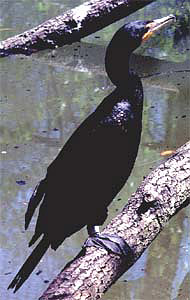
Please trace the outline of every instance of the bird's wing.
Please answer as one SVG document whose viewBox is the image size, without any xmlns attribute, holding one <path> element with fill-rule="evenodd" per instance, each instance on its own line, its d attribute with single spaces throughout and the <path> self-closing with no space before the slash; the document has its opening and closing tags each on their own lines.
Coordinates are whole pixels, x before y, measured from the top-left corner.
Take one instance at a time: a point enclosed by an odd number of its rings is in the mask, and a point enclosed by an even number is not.
<svg viewBox="0 0 190 300">
<path fill-rule="evenodd" d="M 130 174 L 136 154 L 138 146 L 136 142 L 136 127 L 134 126 L 133 130 L 125 130 L 119 125 L 105 121 L 109 114 L 109 109 L 101 104 L 98 109 L 85 120 L 77 129 L 69 139 L 61 151 L 48 168 L 45 180 L 46 184 L 44 198 L 41 206 L 34 236 L 31 242 L 34 242 L 43 232 L 55 240 L 62 240 L 66 237 L 77 231 L 88 223 L 90 219 L 95 222 L 98 214 L 105 213 L 107 207 L 124 184 Z M 30 215 L 36 205 L 31 205 Z M 36 200 L 30 203 L 40 203 Z M 134 139 L 130 132 L 134 134 Z"/>
</svg>

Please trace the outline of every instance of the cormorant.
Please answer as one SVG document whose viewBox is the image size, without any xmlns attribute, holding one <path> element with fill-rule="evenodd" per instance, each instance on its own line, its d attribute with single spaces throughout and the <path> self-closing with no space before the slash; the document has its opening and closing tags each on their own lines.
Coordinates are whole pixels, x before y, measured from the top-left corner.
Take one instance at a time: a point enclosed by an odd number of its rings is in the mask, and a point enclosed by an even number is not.
<svg viewBox="0 0 190 300">
<path fill-rule="evenodd" d="M 105 65 L 108 76 L 116 88 L 111 94 L 107 96 L 91 115 L 80 125 L 66 143 L 58 155 L 48 168 L 46 176 L 36 187 L 29 202 L 25 217 L 25 229 L 27 229 L 36 208 L 42 202 L 40 207 L 34 235 L 30 241 L 29 246 L 33 244 L 42 236 L 41 240 L 24 264 L 9 286 L 9 288 L 14 288 L 14 293 L 21 286 L 31 273 L 49 246 L 56 250 L 63 241 L 86 225 L 90 236 L 101 239 L 101 235 L 97 229 L 97 225 L 102 225 L 107 217 L 107 207 L 125 184 L 131 172 L 136 158 L 141 136 L 143 101 L 143 89 L 140 79 L 129 70 L 129 61 L 131 53 L 144 41 L 148 39 L 159 28 L 173 20 L 175 16 L 170 16 L 152 21 L 135 21 L 127 23 L 116 32 L 107 48 L 105 59 Z M 107 242 L 118 240 L 109 236 Z M 101 243 L 106 246 L 106 240 Z"/>
</svg>

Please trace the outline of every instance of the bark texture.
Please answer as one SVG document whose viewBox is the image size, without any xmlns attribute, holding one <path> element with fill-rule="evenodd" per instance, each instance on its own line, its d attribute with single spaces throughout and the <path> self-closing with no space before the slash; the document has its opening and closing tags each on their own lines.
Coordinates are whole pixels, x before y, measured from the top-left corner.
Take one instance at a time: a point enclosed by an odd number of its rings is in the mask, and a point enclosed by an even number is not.
<svg viewBox="0 0 190 300">
<path fill-rule="evenodd" d="M 184 207 L 190 203 L 190 141 L 179 149 L 169 158 L 147 176 L 137 190 L 131 197 L 121 213 L 117 215 L 103 231 L 103 233 L 116 234 L 123 238 L 128 244 L 134 252 L 134 257 L 123 257 L 112 253 L 108 253 L 106 250 L 92 247 L 84 248 L 73 261 L 67 264 L 63 270 L 51 284 L 41 297 L 40 300 L 60 299 L 69 300 L 92 300 L 99 299 L 104 292 L 127 270 L 133 265 L 136 261 L 164 227 L 171 217 Z"/>
<path fill-rule="evenodd" d="M 45 49 L 52 49 L 78 41 L 82 38 L 101 29 L 110 24 L 134 12 L 155 0 L 98 0 L 94 1 L 90 1 L 83 4 L 43 23 L 42 24 L 23 33 L 8 39 L 0 43 L 0 57 L 6 56 L 12 54 L 22 54 L 29 55 L 35 52 Z"/>
</svg>

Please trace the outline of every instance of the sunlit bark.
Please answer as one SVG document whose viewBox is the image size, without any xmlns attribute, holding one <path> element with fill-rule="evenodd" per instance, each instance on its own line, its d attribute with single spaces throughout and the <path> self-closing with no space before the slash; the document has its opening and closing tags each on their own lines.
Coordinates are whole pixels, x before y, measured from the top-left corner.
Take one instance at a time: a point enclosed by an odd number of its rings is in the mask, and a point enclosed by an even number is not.
<svg viewBox="0 0 190 300">
<path fill-rule="evenodd" d="M 175 153 L 147 176 L 137 190 L 131 197 L 121 213 L 116 216 L 104 230 L 103 233 L 116 234 L 124 239 L 134 252 L 134 257 L 122 257 L 99 248 L 89 247 L 85 250 L 82 250 L 74 260 L 66 265 L 64 269 L 50 285 L 39 300 L 61 299 L 68 300 L 70 299 L 75 300 L 92 300 L 99 299 L 104 292 L 127 270 L 132 266 L 161 231 L 167 223 L 177 212 L 190 203 L 190 140 L 175 152 Z"/>
<path fill-rule="evenodd" d="M 35 52 L 45 49 L 54 49 L 58 47 L 78 41 L 82 38 L 89 35 L 130 14 L 156 0 L 96 0 L 86 2 L 83 4 L 43 23 L 38 26 L 18 35 L 1 42 L 0 45 L 0 57 L 12 54 L 22 54 L 29 55 Z"/>
</svg>

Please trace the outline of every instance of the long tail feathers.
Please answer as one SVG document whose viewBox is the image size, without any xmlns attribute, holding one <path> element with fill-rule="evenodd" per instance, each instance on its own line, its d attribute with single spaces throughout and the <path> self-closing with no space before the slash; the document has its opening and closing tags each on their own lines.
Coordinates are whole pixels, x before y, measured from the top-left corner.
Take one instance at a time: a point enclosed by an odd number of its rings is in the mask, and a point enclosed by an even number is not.
<svg viewBox="0 0 190 300">
<path fill-rule="evenodd" d="M 42 257 L 45 253 L 50 245 L 49 241 L 44 236 L 40 242 L 27 259 L 15 277 L 8 287 L 8 289 L 14 289 L 14 293 L 19 289 L 29 276 L 32 272 L 36 266 L 39 262 Z"/>
<path fill-rule="evenodd" d="M 35 210 L 43 198 L 45 191 L 45 180 L 42 180 L 36 187 L 30 199 L 27 210 L 25 216 L 25 231 L 28 227 Z"/>
</svg>

